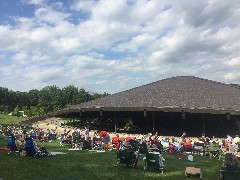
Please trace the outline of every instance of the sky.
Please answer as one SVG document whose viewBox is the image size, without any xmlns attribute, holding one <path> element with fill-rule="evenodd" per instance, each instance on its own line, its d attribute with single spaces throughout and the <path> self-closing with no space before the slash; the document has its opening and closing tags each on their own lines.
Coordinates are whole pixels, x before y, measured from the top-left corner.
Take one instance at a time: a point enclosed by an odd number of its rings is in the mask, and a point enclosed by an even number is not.
<svg viewBox="0 0 240 180">
<path fill-rule="evenodd" d="M 55 85 L 60 88 L 73 85 L 91 92 L 102 93 L 116 93 L 163 79 L 178 76 L 194 76 L 221 82 L 240 84 L 240 0 L 234 0 L 225 1 L 213 0 L 190 1 L 186 0 L 62 0 L 0 0 L 0 86 L 17 91 L 27 92 L 33 89 L 40 90 L 45 87 Z"/>
</svg>

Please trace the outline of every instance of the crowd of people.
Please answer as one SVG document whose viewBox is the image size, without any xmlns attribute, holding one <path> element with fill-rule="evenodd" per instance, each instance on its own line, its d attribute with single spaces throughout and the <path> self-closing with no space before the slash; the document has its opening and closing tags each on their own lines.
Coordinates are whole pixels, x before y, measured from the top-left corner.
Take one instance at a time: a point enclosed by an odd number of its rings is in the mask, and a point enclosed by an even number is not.
<svg viewBox="0 0 240 180">
<path fill-rule="evenodd" d="M 92 137 L 90 137 L 90 132 L 88 127 L 80 128 L 64 129 L 63 133 L 57 134 L 55 129 L 49 129 L 43 130 L 39 128 L 31 129 L 30 130 L 25 126 L 8 126 L 6 127 L 0 126 L 0 134 L 8 137 L 8 147 L 10 150 L 10 152 L 17 152 L 23 156 L 29 155 L 30 156 L 35 156 L 39 152 L 44 150 L 47 152 L 44 147 L 38 145 L 37 141 L 47 142 L 56 141 L 59 137 L 60 141 L 60 144 L 62 147 L 67 138 L 68 143 L 71 147 L 80 148 L 87 144 L 88 144 L 88 149 L 93 149 L 96 142 L 98 141 L 100 149 L 104 151 L 109 151 L 109 148 L 115 148 L 117 151 L 127 149 L 133 144 L 137 144 L 137 148 L 135 151 L 135 158 L 138 159 L 140 150 L 138 149 L 145 144 L 146 150 L 155 148 L 161 155 L 163 151 L 173 154 L 180 152 L 181 153 L 187 152 L 184 146 L 191 146 L 192 152 L 202 152 L 202 155 L 205 155 L 207 149 L 212 143 L 216 143 L 225 155 L 225 158 L 221 172 L 228 170 L 240 171 L 237 160 L 238 156 L 233 152 L 229 152 L 229 146 L 236 146 L 239 151 L 240 139 L 238 135 L 233 138 L 228 134 L 225 139 L 221 140 L 215 139 L 211 139 L 202 134 L 199 138 L 195 139 L 190 139 L 185 132 L 178 138 L 168 138 L 160 137 L 158 133 L 152 134 L 144 134 L 137 136 L 122 136 L 118 134 L 110 135 L 107 131 L 103 130 L 95 131 Z M 219 175 L 219 179 L 222 179 L 223 173 Z M 197 147 L 196 144 L 202 144 L 202 147 Z M 167 148 L 165 147 L 165 143 L 168 143 Z"/>
</svg>

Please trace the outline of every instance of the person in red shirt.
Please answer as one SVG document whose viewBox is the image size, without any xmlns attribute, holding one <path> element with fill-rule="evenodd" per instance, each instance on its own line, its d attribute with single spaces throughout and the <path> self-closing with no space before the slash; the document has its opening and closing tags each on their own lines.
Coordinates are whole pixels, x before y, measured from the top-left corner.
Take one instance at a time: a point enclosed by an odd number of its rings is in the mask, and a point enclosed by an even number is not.
<svg viewBox="0 0 240 180">
<path fill-rule="evenodd" d="M 98 133 L 100 137 L 105 138 L 106 137 L 108 133 L 105 131 L 103 130 Z"/>
<path fill-rule="evenodd" d="M 115 146 L 116 150 L 119 150 L 120 146 L 120 141 L 119 136 L 117 133 L 115 138 L 114 136 L 112 139 L 112 144 Z"/>
<path fill-rule="evenodd" d="M 108 133 L 107 132 L 102 130 L 102 131 L 99 132 L 99 135 L 102 139 L 103 137 L 104 146 L 104 150 L 107 151 L 108 151 L 108 146 L 111 139 Z"/>
</svg>

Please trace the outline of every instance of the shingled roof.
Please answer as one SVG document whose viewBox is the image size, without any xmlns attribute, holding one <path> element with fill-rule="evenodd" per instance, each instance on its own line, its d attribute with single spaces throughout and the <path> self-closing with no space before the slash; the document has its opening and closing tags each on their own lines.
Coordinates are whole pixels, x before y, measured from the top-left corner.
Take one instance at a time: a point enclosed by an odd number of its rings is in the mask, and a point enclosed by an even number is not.
<svg viewBox="0 0 240 180">
<path fill-rule="evenodd" d="M 196 77 L 190 76 L 179 76 L 177 77 L 169 78 L 148 84 L 125 91 L 84 103 L 71 106 L 68 110 L 71 112 L 78 111 L 98 111 L 101 109 L 104 111 L 141 111 L 145 110 L 155 111 L 178 112 L 184 111 L 188 112 L 222 114 L 227 113 L 240 115 L 240 88 L 230 85 Z"/>
</svg>

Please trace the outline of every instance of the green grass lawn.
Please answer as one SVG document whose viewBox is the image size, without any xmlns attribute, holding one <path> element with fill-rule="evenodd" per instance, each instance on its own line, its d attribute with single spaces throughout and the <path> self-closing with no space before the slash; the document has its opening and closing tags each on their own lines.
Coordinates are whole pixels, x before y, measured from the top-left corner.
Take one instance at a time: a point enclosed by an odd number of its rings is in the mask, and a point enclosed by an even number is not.
<svg viewBox="0 0 240 180">
<path fill-rule="evenodd" d="M 5 180 L 31 179 L 38 180 L 59 180 L 75 180 L 82 179 L 87 180 L 89 179 L 120 180 L 128 179 L 126 180 L 159 179 L 167 179 L 172 180 L 191 179 L 193 178 L 186 178 L 184 174 L 185 167 L 190 166 L 201 168 L 203 173 L 203 179 L 208 180 L 216 180 L 218 176 L 218 173 L 222 163 L 222 160 L 215 160 L 217 159 L 210 160 L 209 157 L 194 156 L 194 162 L 188 162 L 185 155 L 183 160 L 178 160 L 175 155 L 170 155 L 164 152 L 163 155 L 166 160 L 164 174 L 162 174 L 156 170 L 152 169 L 145 171 L 143 169 L 143 155 L 140 156 L 138 166 L 135 168 L 125 166 L 121 164 L 116 167 L 116 151 L 107 152 L 101 153 L 85 151 L 68 151 L 68 147 L 60 147 L 58 140 L 57 142 L 43 143 L 39 143 L 39 145 L 43 145 L 47 148 L 49 152 L 54 151 L 67 152 L 67 155 L 58 155 L 50 157 L 35 158 L 31 157 L 22 157 L 18 155 L 11 154 L 7 155 L 8 151 L 0 151 L 0 176 Z M 0 139 L 0 147 L 6 147 L 7 140 Z"/>
<path fill-rule="evenodd" d="M 0 114 L 0 124 L 8 125 L 12 124 L 16 124 L 21 122 L 27 119 L 25 118 L 15 116 L 11 116 L 3 114 Z"/>
</svg>

